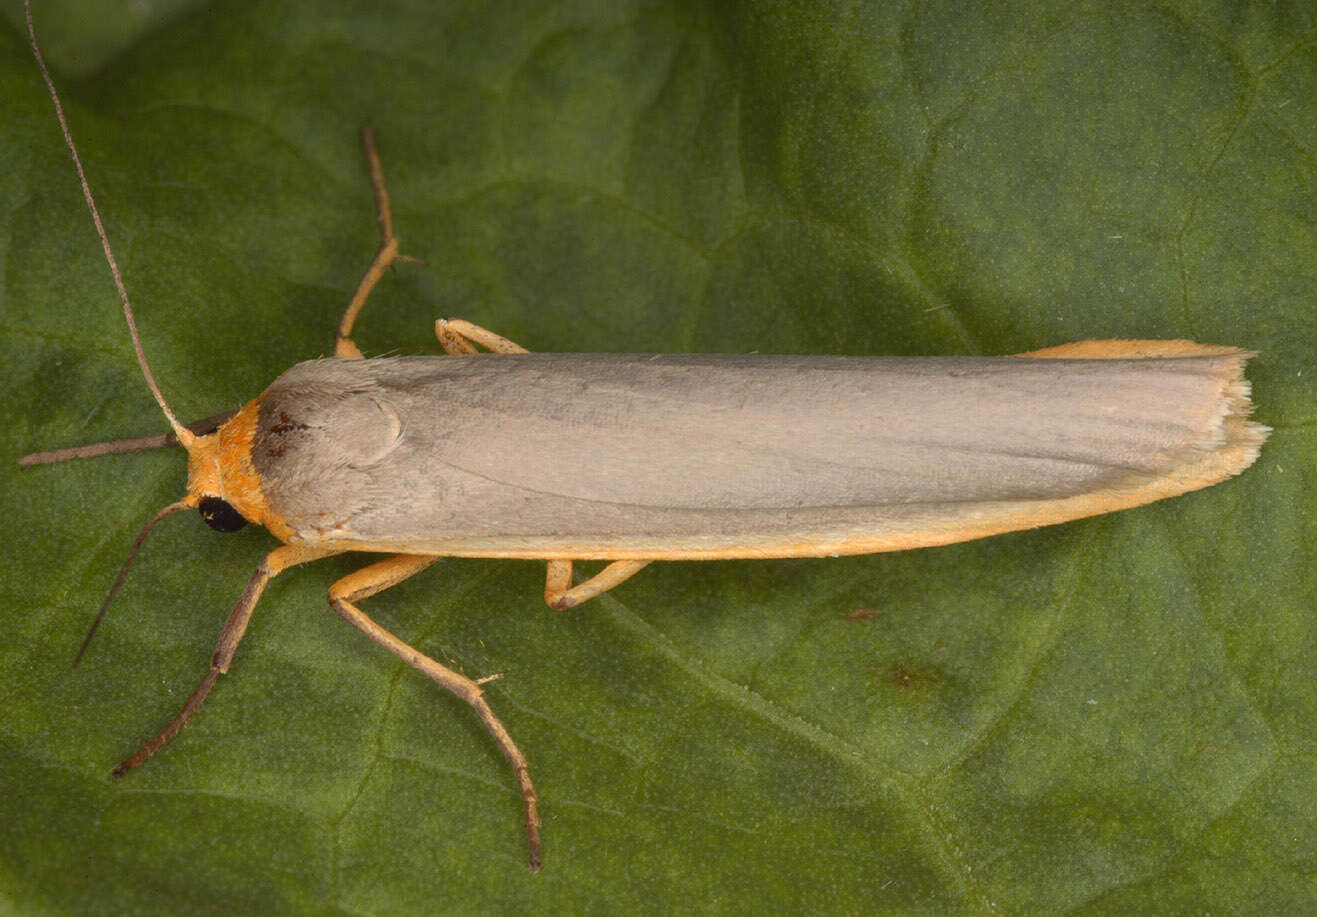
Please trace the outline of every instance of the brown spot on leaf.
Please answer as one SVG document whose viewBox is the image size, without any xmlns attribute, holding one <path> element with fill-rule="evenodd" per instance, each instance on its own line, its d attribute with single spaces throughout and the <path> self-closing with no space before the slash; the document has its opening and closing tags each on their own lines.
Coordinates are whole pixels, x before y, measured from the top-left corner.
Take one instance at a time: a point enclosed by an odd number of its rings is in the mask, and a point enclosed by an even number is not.
<svg viewBox="0 0 1317 917">
<path fill-rule="evenodd" d="M 943 678 L 938 670 L 903 660 L 899 660 L 893 664 L 890 673 L 890 683 L 901 692 L 910 693 L 933 690 L 942 686 Z"/>
<path fill-rule="evenodd" d="M 883 613 L 882 609 L 874 608 L 859 608 L 848 612 L 845 616 L 845 620 L 855 622 L 863 622 L 879 616 Z"/>
</svg>

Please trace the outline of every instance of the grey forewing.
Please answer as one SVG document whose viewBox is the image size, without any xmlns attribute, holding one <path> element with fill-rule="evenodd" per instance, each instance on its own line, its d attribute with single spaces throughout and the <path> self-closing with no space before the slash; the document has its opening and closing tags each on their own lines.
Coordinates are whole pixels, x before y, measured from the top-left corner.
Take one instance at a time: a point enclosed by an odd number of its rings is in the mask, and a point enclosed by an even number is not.
<svg viewBox="0 0 1317 917">
<path fill-rule="evenodd" d="M 794 531 L 816 519 L 863 519 L 924 512 L 937 504 L 1064 497 L 1107 484 L 1155 476 L 1196 443 L 1222 409 L 1217 379 L 1222 358 L 1118 360 L 529 354 L 310 361 L 286 371 L 263 396 L 254 461 L 271 507 L 307 538 L 348 536 L 374 542 L 512 535 L 581 537 L 734 532 L 738 529 Z"/>
</svg>

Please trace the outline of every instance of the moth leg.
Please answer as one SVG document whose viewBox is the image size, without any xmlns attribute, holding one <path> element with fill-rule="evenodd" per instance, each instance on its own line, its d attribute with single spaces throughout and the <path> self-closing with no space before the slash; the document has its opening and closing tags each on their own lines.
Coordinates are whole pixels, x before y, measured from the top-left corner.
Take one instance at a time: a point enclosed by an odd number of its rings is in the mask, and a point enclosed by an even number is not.
<svg viewBox="0 0 1317 917">
<path fill-rule="evenodd" d="M 254 572 L 223 628 L 208 671 L 172 722 L 135 753 L 115 767 L 112 773 L 116 777 L 121 777 L 128 771 L 146 761 L 172 739 L 188 722 L 197 711 L 220 676 L 228 671 L 238 645 L 244 634 L 255 606 L 269 580 L 290 567 L 339 553 L 341 550 L 284 545 L 270 552 Z"/>
<path fill-rule="evenodd" d="M 341 319 L 335 335 L 335 357 L 360 360 L 364 356 L 350 337 L 356 319 L 373 289 L 386 272 L 399 257 L 399 241 L 394 233 L 389 196 L 386 188 L 378 155 L 374 146 L 373 133 L 369 128 L 362 129 L 362 141 L 374 190 L 381 240 L 380 247 L 359 284 Z"/>
<path fill-rule="evenodd" d="M 478 353 L 477 344 L 496 354 L 522 354 L 531 352 L 514 342 L 485 328 L 461 319 L 438 319 L 435 324 L 436 337 L 449 355 L 466 355 Z"/>
<path fill-rule="evenodd" d="M 578 585 L 572 587 L 572 560 L 548 560 L 545 593 L 546 604 L 555 609 L 561 610 L 573 607 L 609 590 L 625 581 L 649 564 L 649 560 L 614 561 L 597 574 Z"/>
<path fill-rule="evenodd" d="M 407 644 L 380 626 L 355 606 L 354 602 L 374 595 L 421 571 L 436 560 L 436 556 L 396 555 L 370 565 L 337 581 L 329 589 L 329 601 L 334 610 L 365 635 L 472 706 L 514 769 L 524 805 L 530 866 L 534 871 L 541 867 L 540 819 L 537 794 L 530 778 L 528 762 L 484 697 L 482 689 L 476 681 L 446 667 Z"/>
</svg>

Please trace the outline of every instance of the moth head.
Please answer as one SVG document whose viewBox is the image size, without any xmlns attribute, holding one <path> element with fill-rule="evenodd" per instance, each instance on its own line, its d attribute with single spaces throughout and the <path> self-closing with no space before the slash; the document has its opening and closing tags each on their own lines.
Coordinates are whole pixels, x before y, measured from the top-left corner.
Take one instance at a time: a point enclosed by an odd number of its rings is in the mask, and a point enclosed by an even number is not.
<svg viewBox="0 0 1317 917">
<path fill-rule="evenodd" d="M 249 522 L 269 526 L 270 518 L 259 476 L 252 465 L 251 454 L 259 411 L 259 398 L 248 404 L 211 434 L 196 437 L 187 445 L 189 474 L 185 504 L 199 510 L 203 519 L 210 527 L 222 532 L 236 531 Z"/>
</svg>

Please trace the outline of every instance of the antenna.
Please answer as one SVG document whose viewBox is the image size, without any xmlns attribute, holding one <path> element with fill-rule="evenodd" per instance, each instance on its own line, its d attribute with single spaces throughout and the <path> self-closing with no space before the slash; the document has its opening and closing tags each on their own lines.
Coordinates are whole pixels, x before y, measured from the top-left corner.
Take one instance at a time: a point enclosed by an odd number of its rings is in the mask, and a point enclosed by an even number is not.
<svg viewBox="0 0 1317 917">
<path fill-rule="evenodd" d="M 190 450 L 195 440 L 194 436 L 178 419 L 169 406 L 148 364 L 140 338 L 127 291 L 82 166 L 57 92 L 37 42 L 29 0 L 24 0 L 27 28 L 32 49 L 50 94 L 61 129 L 75 166 L 79 181 L 118 291 L 138 362 L 147 384 L 171 426 L 180 444 Z"/>
<path fill-rule="evenodd" d="M 125 580 L 138 552 L 147 536 L 157 523 L 167 516 L 190 508 L 185 501 L 180 500 L 159 511 L 143 528 L 136 537 L 128 555 L 122 565 L 120 570 L 76 654 L 72 667 L 76 669 L 114 598 Z"/>
</svg>

